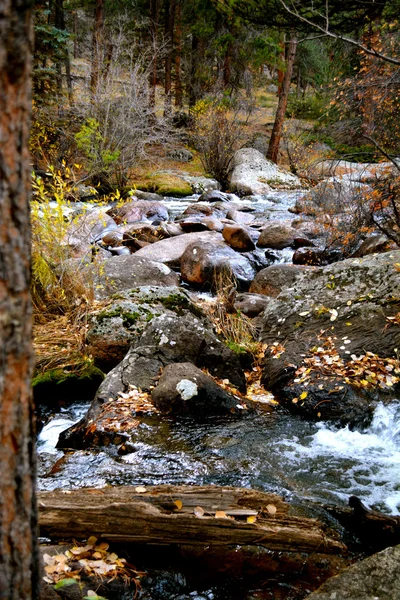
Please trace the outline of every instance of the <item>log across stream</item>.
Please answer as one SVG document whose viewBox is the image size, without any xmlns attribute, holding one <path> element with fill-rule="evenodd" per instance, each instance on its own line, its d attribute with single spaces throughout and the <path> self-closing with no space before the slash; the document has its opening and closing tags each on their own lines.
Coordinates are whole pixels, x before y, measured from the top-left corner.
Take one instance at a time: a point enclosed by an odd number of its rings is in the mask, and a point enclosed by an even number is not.
<svg viewBox="0 0 400 600">
<path fill-rule="evenodd" d="M 212 486 L 171 486 L 137 487 L 123 486 L 98 489 L 84 489 L 69 491 L 40 492 L 38 497 L 40 516 L 40 533 L 54 541 L 69 539 L 85 539 L 92 535 L 112 543 L 129 548 L 134 560 L 148 552 L 170 567 L 173 556 L 177 565 L 196 565 L 197 572 L 241 579 L 251 577 L 252 581 L 265 581 L 268 577 L 301 578 L 316 587 L 330 576 L 337 573 L 351 562 L 352 557 L 340 533 L 318 519 L 304 515 L 277 495 L 239 488 Z"/>
</svg>

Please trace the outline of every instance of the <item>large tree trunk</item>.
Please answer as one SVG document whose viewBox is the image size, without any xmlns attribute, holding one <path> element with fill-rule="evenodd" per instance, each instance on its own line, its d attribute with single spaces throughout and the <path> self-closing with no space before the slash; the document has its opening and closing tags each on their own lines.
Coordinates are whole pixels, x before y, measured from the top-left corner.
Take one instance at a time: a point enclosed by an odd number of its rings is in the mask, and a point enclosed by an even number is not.
<svg viewBox="0 0 400 600">
<path fill-rule="evenodd" d="M 274 162 L 277 163 L 279 152 L 280 141 L 282 136 L 284 119 L 287 105 L 293 68 L 297 47 L 297 38 L 293 35 L 290 41 L 285 74 L 279 97 L 278 105 L 275 117 L 275 120 L 268 148 L 267 157 Z"/>
<path fill-rule="evenodd" d="M 29 201 L 30 179 L 30 167 L 28 149 L 30 114 L 30 85 L 32 37 L 31 2 L 27 0 L 0 0 L 0 121 L 0 342 L 1 348 L 0 373 L 0 599 L 27 600 L 38 597 L 38 558 L 36 534 L 35 472 L 33 410 L 31 390 L 32 357 L 31 338 L 31 306 L 29 289 L 30 255 Z"/>
</svg>

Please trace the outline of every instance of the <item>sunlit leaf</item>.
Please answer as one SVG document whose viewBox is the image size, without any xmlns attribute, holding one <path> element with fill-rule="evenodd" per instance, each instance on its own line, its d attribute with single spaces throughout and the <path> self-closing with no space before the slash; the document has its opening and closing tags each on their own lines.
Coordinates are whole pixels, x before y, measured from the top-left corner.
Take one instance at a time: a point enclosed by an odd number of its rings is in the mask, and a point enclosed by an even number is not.
<svg viewBox="0 0 400 600">
<path fill-rule="evenodd" d="M 247 522 L 247 523 L 251 524 L 256 522 L 257 518 L 255 515 L 250 515 L 252 516 L 248 516 L 246 520 Z"/>
<path fill-rule="evenodd" d="M 135 492 L 138 493 L 145 493 L 147 490 L 145 486 L 138 486 L 136 487 L 135 488 Z"/>
<path fill-rule="evenodd" d="M 72 585 L 77 583 L 77 580 L 73 578 L 66 578 L 61 580 L 55 584 L 54 589 L 57 589 L 55 590 L 62 588 L 66 586 Z"/>
<path fill-rule="evenodd" d="M 180 500 L 175 500 L 174 503 L 178 510 L 181 510 L 183 505 L 182 501 Z"/>
<path fill-rule="evenodd" d="M 275 515 L 277 511 L 277 510 L 276 506 L 272 504 L 268 504 L 266 507 L 267 511 L 270 515 Z"/>
<path fill-rule="evenodd" d="M 196 517 L 200 517 L 204 516 L 205 512 L 203 508 L 199 506 L 198 506 L 194 508 L 194 511 L 193 511 Z"/>
</svg>

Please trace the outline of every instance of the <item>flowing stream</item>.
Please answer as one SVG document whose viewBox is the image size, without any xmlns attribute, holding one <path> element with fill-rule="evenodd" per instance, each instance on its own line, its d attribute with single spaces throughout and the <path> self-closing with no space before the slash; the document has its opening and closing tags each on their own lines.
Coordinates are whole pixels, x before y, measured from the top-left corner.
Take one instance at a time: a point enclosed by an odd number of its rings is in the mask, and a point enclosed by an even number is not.
<svg viewBox="0 0 400 600">
<path fill-rule="evenodd" d="M 216 419 L 200 425 L 190 420 L 176 420 L 157 416 L 145 417 L 133 436 L 134 452 L 122 457 L 117 455 L 115 447 L 102 448 L 98 451 L 79 451 L 65 454 L 55 449 L 59 433 L 81 417 L 87 407 L 84 403 L 72 406 L 49 421 L 39 436 L 39 488 L 46 490 L 89 486 L 100 487 L 106 485 L 201 484 L 214 484 L 250 487 L 282 494 L 287 498 L 305 498 L 337 504 L 346 504 L 350 495 L 358 495 L 366 504 L 395 515 L 400 514 L 400 401 L 394 401 L 388 405 L 378 404 L 371 426 L 363 431 L 352 431 L 347 428 L 336 428 L 325 423 L 309 423 L 279 411 L 248 415 L 239 420 Z"/>
</svg>

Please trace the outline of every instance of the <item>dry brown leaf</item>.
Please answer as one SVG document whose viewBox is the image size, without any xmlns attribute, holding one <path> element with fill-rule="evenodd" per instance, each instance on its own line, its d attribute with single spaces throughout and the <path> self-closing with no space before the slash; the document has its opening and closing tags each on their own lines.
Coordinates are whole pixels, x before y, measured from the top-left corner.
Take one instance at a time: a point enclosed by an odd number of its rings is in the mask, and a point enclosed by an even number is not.
<svg viewBox="0 0 400 600">
<path fill-rule="evenodd" d="M 270 515 L 275 515 L 277 511 L 277 510 L 276 506 L 272 504 L 268 504 L 266 507 L 267 511 Z"/>
</svg>

